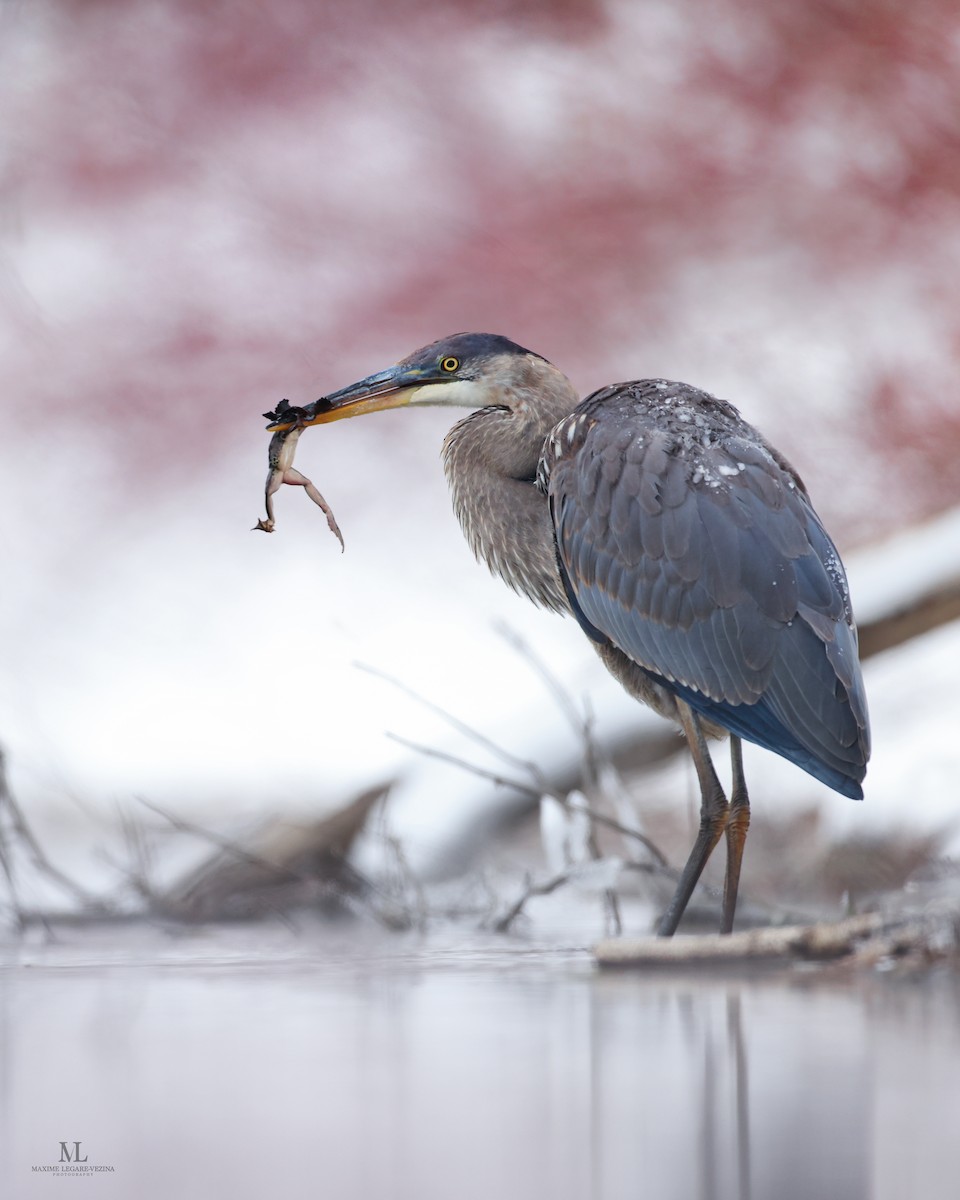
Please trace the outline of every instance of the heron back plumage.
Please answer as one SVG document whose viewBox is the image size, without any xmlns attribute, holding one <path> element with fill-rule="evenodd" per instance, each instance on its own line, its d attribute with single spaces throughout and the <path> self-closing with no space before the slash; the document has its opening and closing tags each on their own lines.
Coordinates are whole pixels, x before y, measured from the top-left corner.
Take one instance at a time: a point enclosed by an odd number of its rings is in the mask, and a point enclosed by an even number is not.
<svg viewBox="0 0 960 1200">
<path fill-rule="evenodd" d="M 582 401 L 545 439 L 537 480 L 549 498 L 561 576 L 570 603 L 583 628 L 597 640 L 607 640 L 701 714 L 738 735 L 782 755 L 843 794 L 859 798 L 869 749 L 867 709 L 846 579 L 840 559 L 793 468 L 729 403 L 684 384 L 649 379 L 605 388 Z"/>
</svg>

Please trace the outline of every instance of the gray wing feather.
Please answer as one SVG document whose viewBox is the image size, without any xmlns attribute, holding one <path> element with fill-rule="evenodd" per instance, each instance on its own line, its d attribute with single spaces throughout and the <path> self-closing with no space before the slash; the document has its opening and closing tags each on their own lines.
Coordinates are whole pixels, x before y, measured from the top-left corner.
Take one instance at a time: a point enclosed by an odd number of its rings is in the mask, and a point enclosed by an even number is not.
<svg viewBox="0 0 960 1200">
<path fill-rule="evenodd" d="M 798 478 L 738 416 L 723 436 L 702 439 L 693 450 L 615 394 L 579 406 L 585 418 L 550 467 L 548 486 L 559 557 L 584 617 L 635 662 L 661 677 L 728 705 L 752 705 L 761 699 L 806 747 L 842 772 L 867 759 L 866 707 L 846 582 L 837 552 L 813 509 Z"/>
</svg>

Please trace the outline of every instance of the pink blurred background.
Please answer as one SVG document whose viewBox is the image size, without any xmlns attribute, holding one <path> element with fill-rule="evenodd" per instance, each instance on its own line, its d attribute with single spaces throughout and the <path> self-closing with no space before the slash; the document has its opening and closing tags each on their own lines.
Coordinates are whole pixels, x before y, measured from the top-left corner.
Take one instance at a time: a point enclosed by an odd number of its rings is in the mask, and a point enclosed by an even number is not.
<svg viewBox="0 0 960 1200">
<path fill-rule="evenodd" d="M 4 521 L 0 727 L 20 792 L 40 812 L 67 794 L 92 807 L 124 803 L 139 789 L 187 804 L 316 803 L 367 777 L 402 769 L 406 759 L 381 736 L 391 721 L 414 721 L 397 697 L 352 670 L 355 658 L 372 661 L 469 718 L 530 726 L 529 699 L 489 624 L 506 618 L 567 669 L 576 688 L 600 677 L 577 632 L 528 610 L 472 564 L 454 526 L 437 460 L 444 414 L 397 414 L 305 436 L 298 461 L 332 502 L 348 542 L 343 560 L 312 505 L 285 488 L 273 539 L 248 533 L 261 510 L 266 441 L 260 414 L 284 396 L 299 404 L 383 366 L 433 338 L 468 328 L 503 333 L 556 361 L 583 393 L 614 380 L 648 375 L 681 378 L 731 399 L 795 461 L 844 552 L 955 504 L 960 482 L 960 144 L 959 12 L 947 0 L 772 5 L 755 0 L 458 4 L 162 3 L 7 3 L 0 12 L 0 103 L 6 128 L 0 170 Z"/>
</svg>

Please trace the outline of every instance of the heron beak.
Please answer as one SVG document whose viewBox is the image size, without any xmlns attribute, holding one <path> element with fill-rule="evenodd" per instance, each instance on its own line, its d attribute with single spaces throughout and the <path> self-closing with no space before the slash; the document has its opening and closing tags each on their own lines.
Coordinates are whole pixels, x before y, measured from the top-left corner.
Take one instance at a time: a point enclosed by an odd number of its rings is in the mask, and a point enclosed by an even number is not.
<svg viewBox="0 0 960 1200">
<path fill-rule="evenodd" d="M 384 410 L 398 408 L 410 404 L 417 390 L 433 381 L 428 372 L 421 367 L 398 364 L 330 394 L 305 407 L 306 416 L 299 421 L 300 427 L 330 422 Z M 287 423 L 277 422 L 267 427 L 272 431 L 286 429 Z"/>
</svg>

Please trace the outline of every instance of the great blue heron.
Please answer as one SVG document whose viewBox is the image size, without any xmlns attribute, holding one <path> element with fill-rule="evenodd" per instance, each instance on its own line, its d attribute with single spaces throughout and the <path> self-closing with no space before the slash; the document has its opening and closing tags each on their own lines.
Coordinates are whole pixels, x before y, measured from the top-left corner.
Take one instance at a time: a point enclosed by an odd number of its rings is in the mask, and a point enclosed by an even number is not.
<svg viewBox="0 0 960 1200">
<path fill-rule="evenodd" d="M 699 832 L 657 933 L 672 935 L 711 853 L 723 833 L 728 846 L 720 932 L 731 931 L 750 810 L 741 757 L 741 737 L 780 754 L 843 795 L 861 799 L 869 746 L 868 717 L 845 571 L 796 471 L 729 403 L 688 385 L 654 378 L 601 388 L 581 402 L 567 378 L 547 360 L 496 334 L 463 333 L 430 344 L 390 367 L 308 405 L 301 424 L 316 424 L 407 405 L 447 405 L 477 410 L 450 429 L 442 454 L 457 516 L 473 552 L 513 588 L 547 609 L 573 613 L 609 670 L 630 694 L 682 725 L 702 790 Z M 712 763 L 704 735 L 730 734 L 733 788 L 728 802 Z"/>
</svg>

